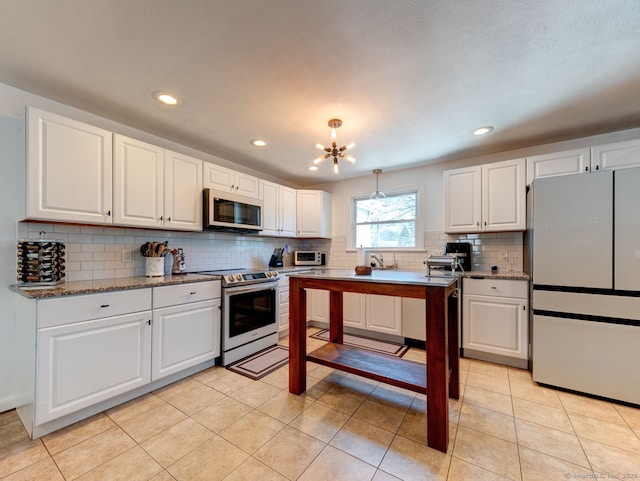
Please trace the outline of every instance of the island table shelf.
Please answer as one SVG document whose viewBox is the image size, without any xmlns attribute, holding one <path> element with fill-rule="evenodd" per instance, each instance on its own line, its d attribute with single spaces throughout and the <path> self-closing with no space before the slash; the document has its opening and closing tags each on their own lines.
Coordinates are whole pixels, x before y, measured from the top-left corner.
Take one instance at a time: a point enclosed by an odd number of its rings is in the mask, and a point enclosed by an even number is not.
<svg viewBox="0 0 640 481">
<path fill-rule="evenodd" d="M 349 271 L 328 269 L 290 274 L 290 291 L 289 392 L 301 395 L 306 389 L 306 361 L 314 362 L 427 395 L 427 442 L 430 447 L 446 453 L 448 446 L 448 396 L 458 399 L 459 395 L 458 303 L 456 298 L 458 282 L 458 277 L 426 276 L 416 272 L 388 271 L 375 271 L 370 275 L 361 276 Z M 363 351 L 343 345 L 343 292 L 350 292 L 424 299 L 426 304 L 426 365 L 419 363 Z M 306 289 L 320 289 L 330 291 L 329 343 L 308 354 L 306 347 Z"/>
</svg>

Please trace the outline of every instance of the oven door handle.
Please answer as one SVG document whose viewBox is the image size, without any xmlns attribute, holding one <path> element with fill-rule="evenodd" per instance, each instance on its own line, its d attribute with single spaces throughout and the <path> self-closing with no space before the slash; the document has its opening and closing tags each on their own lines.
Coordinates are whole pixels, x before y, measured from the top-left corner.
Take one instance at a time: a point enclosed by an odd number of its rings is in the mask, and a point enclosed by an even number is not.
<svg viewBox="0 0 640 481">
<path fill-rule="evenodd" d="M 267 290 L 278 287 L 278 282 L 269 282 L 267 283 L 255 283 L 242 286 L 228 287 L 224 288 L 225 294 L 235 294 L 245 292 L 253 292 L 263 290 Z"/>
</svg>

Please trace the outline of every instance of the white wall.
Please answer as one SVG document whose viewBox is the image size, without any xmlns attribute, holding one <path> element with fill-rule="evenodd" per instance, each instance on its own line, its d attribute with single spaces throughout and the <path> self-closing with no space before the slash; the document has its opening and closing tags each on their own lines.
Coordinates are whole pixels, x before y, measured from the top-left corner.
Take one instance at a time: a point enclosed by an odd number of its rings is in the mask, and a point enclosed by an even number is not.
<svg viewBox="0 0 640 481">
<path fill-rule="evenodd" d="M 15 405 L 13 372 L 11 368 L 14 364 L 15 354 L 14 350 L 15 326 L 15 313 L 14 294 L 6 287 L 16 281 L 16 199 L 17 195 L 15 178 L 16 177 L 17 135 L 17 120 L 12 118 L 0 116 L 0 164 L 2 173 L 0 179 L 0 277 L 1 281 L 0 288 L 0 331 L 0 412 L 11 408 Z"/>
</svg>

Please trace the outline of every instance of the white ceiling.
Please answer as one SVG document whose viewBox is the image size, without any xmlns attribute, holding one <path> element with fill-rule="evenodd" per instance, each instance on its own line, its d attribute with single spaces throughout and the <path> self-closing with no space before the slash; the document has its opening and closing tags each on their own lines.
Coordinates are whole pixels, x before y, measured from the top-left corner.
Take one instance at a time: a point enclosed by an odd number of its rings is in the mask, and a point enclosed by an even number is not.
<svg viewBox="0 0 640 481">
<path fill-rule="evenodd" d="M 370 173 L 373 168 L 392 169 L 500 151 L 640 126 L 640 0 L 180 0 L 0 0 L 0 81 L 195 148 L 303 186 Z M 336 117 L 344 121 L 338 132 L 339 146 L 355 140 L 356 165 L 342 165 L 340 177 L 335 177 L 327 160 L 315 175 L 306 170 L 317 153 L 315 143 L 329 143 L 328 119 Z M 150 96 L 154 90 L 170 90 L 185 102 L 177 108 L 162 107 Z M 473 128 L 488 124 L 496 126 L 494 133 L 482 138 L 471 136 Z M 266 138 L 270 145 L 259 150 L 248 143 L 254 137 Z"/>
</svg>

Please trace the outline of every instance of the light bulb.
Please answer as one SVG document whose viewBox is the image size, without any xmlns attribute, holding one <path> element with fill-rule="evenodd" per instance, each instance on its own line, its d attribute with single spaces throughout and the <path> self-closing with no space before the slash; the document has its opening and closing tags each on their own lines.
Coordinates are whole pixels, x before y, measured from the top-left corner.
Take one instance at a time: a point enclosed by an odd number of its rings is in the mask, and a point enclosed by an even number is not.
<svg viewBox="0 0 640 481">
<path fill-rule="evenodd" d="M 318 164 L 324 160 L 324 156 L 319 156 L 313 160 L 313 164 L 317 166 Z"/>
<path fill-rule="evenodd" d="M 355 157 L 351 155 L 348 155 L 344 157 L 346 161 L 352 164 L 356 162 L 356 158 Z"/>
<path fill-rule="evenodd" d="M 334 165 L 333 168 L 334 174 L 339 174 L 339 166 L 337 162 L 338 161 L 334 161 Z"/>
<path fill-rule="evenodd" d="M 337 133 L 335 128 L 331 128 L 331 136 L 332 140 L 335 140 L 337 137 Z"/>
<path fill-rule="evenodd" d="M 355 146 L 355 142 L 351 142 L 350 144 L 346 145 L 345 150 L 347 150 L 353 148 Z"/>
<path fill-rule="evenodd" d="M 320 150 L 325 150 L 325 146 L 321 144 L 317 143 L 319 144 L 316 144 L 316 148 Z"/>
</svg>

